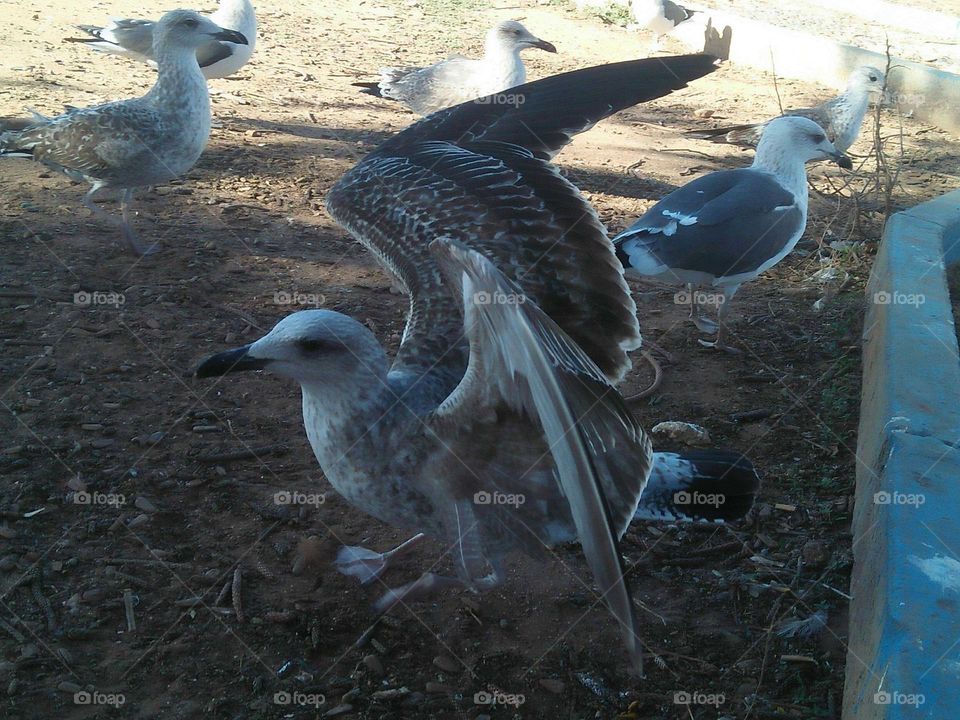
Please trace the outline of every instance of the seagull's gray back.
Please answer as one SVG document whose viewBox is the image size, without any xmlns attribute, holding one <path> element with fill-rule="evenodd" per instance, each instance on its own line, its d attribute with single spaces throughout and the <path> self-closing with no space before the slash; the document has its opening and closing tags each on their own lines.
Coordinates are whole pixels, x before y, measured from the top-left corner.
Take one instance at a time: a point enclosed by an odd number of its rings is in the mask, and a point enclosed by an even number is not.
<svg viewBox="0 0 960 720">
<path fill-rule="evenodd" d="M 805 223 L 805 209 L 792 194 L 780 185 L 772 174 L 748 168 L 712 173 L 697 179 L 666 196 L 614 240 L 623 263 L 644 275 L 669 275 L 682 282 L 742 281 L 742 276 L 759 274 L 793 247 L 803 230 Z"/>
</svg>

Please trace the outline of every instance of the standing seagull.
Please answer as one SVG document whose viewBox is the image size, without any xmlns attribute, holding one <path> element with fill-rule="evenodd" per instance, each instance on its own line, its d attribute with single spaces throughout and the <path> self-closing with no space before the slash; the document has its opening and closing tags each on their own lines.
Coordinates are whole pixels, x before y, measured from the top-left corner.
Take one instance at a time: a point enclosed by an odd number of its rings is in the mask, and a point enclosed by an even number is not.
<svg viewBox="0 0 960 720">
<path fill-rule="evenodd" d="M 88 108 L 75 108 L 49 120 L 36 115 L 37 122 L 26 129 L 0 135 L 0 155 L 30 157 L 66 174 L 74 180 L 90 182 L 91 188 L 84 198 L 84 204 L 98 216 L 107 214 L 93 203 L 93 195 L 103 187 L 121 190 L 122 233 L 131 250 L 139 255 L 154 251 L 155 246 L 146 248 L 139 244 L 130 221 L 129 208 L 134 188 L 165 183 L 185 173 L 196 163 L 208 141 L 211 123 L 210 104 L 206 82 L 195 59 L 195 51 L 213 38 L 243 45 L 246 37 L 234 30 L 225 30 L 192 10 L 174 10 L 163 16 L 155 28 L 154 52 L 158 65 L 157 81 L 148 93 L 140 98 L 108 103 Z"/>
<path fill-rule="evenodd" d="M 407 67 L 390 67 L 381 69 L 381 80 L 377 83 L 369 82 L 353 83 L 368 94 L 399 101 L 421 116 L 477 98 L 485 98 L 526 82 L 526 71 L 519 53 L 526 48 L 535 47 L 553 53 L 557 52 L 555 46 L 534 36 L 519 22 L 510 20 L 499 23 L 486 34 L 484 57 L 478 60 L 455 56 L 425 68 Z"/>
<path fill-rule="evenodd" d="M 651 454 L 649 440 L 613 386 L 630 367 L 627 351 L 641 343 L 634 307 L 610 243 L 595 211 L 549 161 L 573 136 L 623 108 L 664 95 L 714 70 L 713 58 L 701 55 L 623 62 L 555 76 L 514 89 L 525 101 L 514 105 L 468 103 L 434 114 L 390 139 L 350 170 L 327 195 L 328 211 L 380 260 L 411 297 L 402 344 L 392 364 L 374 335 L 358 321 L 329 310 L 292 313 L 255 343 L 209 357 L 197 368 L 198 378 L 242 370 L 269 369 L 301 383 L 306 434 L 328 480 L 351 504 L 389 524 L 427 533 L 452 545 L 458 579 L 428 574 L 381 597 L 381 611 L 440 585 L 485 589 L 502 581 L 505 555 L 515 549 L 542 558 L 544 547 L 579 539 L 603 598 L 621 626 L 633 662 L 639 670 L 641 651 L 617 542 L 638 509 L 645 486 L 677 490 L 722 486 L 733 495 L 753 497 L 757 478 L 748 462 L 738 456 L 684 458 Z M 349 547 L 338 561 L 346 574 L 378 577 L 389 555 Z M 671 504 L 676 493 L 653 493 L 652 505 Z M 667 516 L 651 506 L 649 516 Z"/>
<path fill-rule="evenodd" d="M 724 322 L 730 302 L 740 285 L 775 265 L 793 249 L 805 230 L 808 195 L 805 162 L 829 158 L 848 168 L 849 160 L 832 145 L 819 125 L 804 117 L 784 117 L 771 120 L 761 137 L 753 164 L 749 168 L 719 171 L 702 176 L 666 196 L 613 241 L 626 273 L 687 284 L 691 318 L 702 332 L 718 332 L 713 342 L 700 341 L 704 346 L 738 352 L 724 343 Z M 718 304 L 718 325 L 700 316 L 701 293 L 695 290 L 699 285 L 719 288 L 723 294 L 713 296 L 711 304 Z"/>
<path fill-rule="evenodd" d="M 870 66 L 861 66 L 850 74 L 846 90 L 838 96 L 812 108 L 789 110 L 783 115 L 809 118 L 815 122 L 825 131 L 828 138 L 840 152 L 846 152 L 857 139 L 869 105 L 871 95 L 882 91 L 885 80 L 884 73 Z M 763 123 L 739 125 L 707 130 L 697 130 L 686 132 L 690 136 L 751 147 L 755 147 L 770 121 Z"/>
<path fill-rule="evenodd" d="M 631 13 L 635 21 L 634 27 L 649 30 L 655 34 L 656 47 L 659 48 L 663 37 L 681 23 L 687 20 L 697 11 L 691 10 L 670 0 L 632 0 L 630 5 Z"/>
<path fill-rule="evenodd" d="M 221 28 L 237 31 L 247 40 L 243 43 L 224 39 L 209 40 L 196 49 L 197 61 L 207 79 L 223 78 L 235 73 L 248 62 L 255 49 L 257 23 L 254 8 L 249 0 L 221 0 L 218 10 L 207 17 Z M 90 38 L 65 38 L 69 42 L 80 42 L 100 51 L 127 56 L 157 66 L 154 43 L 154 35 L 157 24 L 152 21 L 136 19 L 113 19 L 109 26 L 78 25 L 77 28 L 89 34 Z"/>
</svg>

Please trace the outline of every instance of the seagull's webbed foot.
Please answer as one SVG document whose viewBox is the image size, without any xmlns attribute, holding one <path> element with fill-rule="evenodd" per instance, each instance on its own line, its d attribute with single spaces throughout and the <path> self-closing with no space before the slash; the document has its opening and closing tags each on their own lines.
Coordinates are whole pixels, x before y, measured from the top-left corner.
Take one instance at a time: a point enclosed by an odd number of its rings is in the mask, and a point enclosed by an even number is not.
<svg viewBox="0 0 960 720">
<path fill-rule="evenodd" d="M 374 604 L 374 608 L 378 615 L 387 613 L 398 604 L 410 602 L 430 596 L 441 590 L 450 588 L 467 589 L 477 592 L 487 590 L 496 586 L 503 580 L 500 573 L 495 571 L 482 578 L 474 580 L 465 580 L 455 577 L 443 576 L 432 573 L 426 573 L 416 580 L 397 588 L 391 588 Z"/>
<path fill-rule="evenodd" d="M 719 340 L 710 341 L 702 339 L 698 339 L 698 342 L 701 346 L 726 352 L 733 355 L 738 355 L 742 354 L 742 350 L 731 346 Z"/>
<path fill-rule="evenodd" d="M 345 575 L 356 577 L 363 584 L 367 584 L 380 577 L 388 568 L 392 560 L 397 556 L 409 550 L 425 537 L 422 533 L 418 533 L 393 549 L 383 553 L 379 553 L 360 546 L 344 546 L 340 548 L 335 563 L 338 571 Z"/>
<path fill-rule="evenodd" d="M 156 242 L 148 245 L 141 243 L 131 225 L 126 221 L 121 224 L 121 231 L 123 239 L 132 253 L 140 257 L 152 255 L 159 251 L 159 246 Z"/>
</svg>

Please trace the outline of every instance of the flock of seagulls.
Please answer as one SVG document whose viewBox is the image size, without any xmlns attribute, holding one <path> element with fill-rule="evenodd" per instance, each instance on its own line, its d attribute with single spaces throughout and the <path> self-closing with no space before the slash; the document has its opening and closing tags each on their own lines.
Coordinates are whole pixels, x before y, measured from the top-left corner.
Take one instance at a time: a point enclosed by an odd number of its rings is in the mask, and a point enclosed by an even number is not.
<svg viewBox="0 0 960 720">
<path fill-rule="evenodd" d="M 207 79 L 223 78 L 234 74 L 248 62 L 255 49 L 257 23 L 254 8 L 249 0 L 221 0 L 218 10 L 207 17 L 215 24 L 223 28 L 234 30 L 244 36 L 245 43 L 223 39 L 210 40 L 196 49 L 196 55 L 200 68 Z M 103 27 L 83 24 L 75 26 L 90 37 L 65 39 L 70 42 L 84 43 L 90 48 L 104 52 L 122 55 L 157 66 L 157 61 L 154 46 L 157 23 L 149 20 L 123 18 L 112 20 L 110 25 Z"/>
<path fill-rule="evenodd" d="M 329 483 L 352 505 L 382 521 L 417 534 L 392 552 L 345 547 L 337 563 L 341 571 L 368 581 L 384 574 L 398 551 L 426 534 L 454 546 L 455 578 L 431 573 L 387 591 L 375 606 L 381 612 L 447 586 L 483 590 L 503 581 L 505 560 L 513 550 L 540 558 L 546 548 L 579 540 L 602 597 L 619 624 L 633 667 L 642 672 L 641 640 L 618 541 L 633 520 L 720 521 L 740 518 L 751 506 L 760 482 L 751 461 L 734 451 L 656 452 L 617 387 L 631 367 L 630 353 L 641 346 L 640 324 L 624 273 L 717 289 L 722 296 L 717 324 L 701 316 L 696 293 L 691 292 L 691 319 L 716 338 L 704 344 L 726 350 L 726 309 L 737 288 L 785 258 L 804 232 L 807 214 L 806 162 L 825 159 L 850 168 L 845 152 L 859 131 L 870 93 L 883 85 L 883 75 L 870 67 L 856 71 L 845 94 L 811 110 L 796 111 L 756 126 L 717 129 L 717 138 L 757 144 L 752 166 L 707 174 L 667 195 L 611 242 L 595 210 L 551 161 L 574 136 L 624 108 L 668 95 L 715 71 L 718 62 L 706 54 L 643 59 L 591 67 L 526 83 L 521 50 L 557 51 L 514 20 L 490 29 L 483 59 L 452 58 L 425 68 L 387 68 L 365 89 L 427 116 L 381 144 L 338 181 L 325 198 L 331 215 L 370 251 L 408 296 L 407 322 L 400 348 L 392 361 L 370 329 L 346 315 L 324 309 L 294 312 L 250 345 L 214 354 L 195 369 L 199 379 L 252 370 L 272 371 L 301 384 L 305 433 Z M 0 134 L 0 154 L 33 158 L 91 186 L 84 203 L 98 213 L 93 196 L 101 188 L 121 191 L 122 236 L 137 255 L 156 249 L 137 240 L 128 215 L 133 190 L 178 178 L 195 164 L 210 136 L 210 108 L 206 79 L 236 72 L 254 49 L 256 18 L 248 0 L 225 0 L 209 18 L 184 9 L 167 13 L 157 22 L 118 19 L 106 28 L 85 27 L 91 47 L 154 62 L 158 80 L 144 97 L 33 119 L 25 129 Z M 655 32 L 683 20 L 683 9 L 666 0 L 657 3 Z M 477 503 L 482 495 L 526 498 L 523 503 Z M 680 502 L 698 495 L 728 498 L 722 505 Z M 496 101 L 508 89 L 513 102 Z"/>
</svg>

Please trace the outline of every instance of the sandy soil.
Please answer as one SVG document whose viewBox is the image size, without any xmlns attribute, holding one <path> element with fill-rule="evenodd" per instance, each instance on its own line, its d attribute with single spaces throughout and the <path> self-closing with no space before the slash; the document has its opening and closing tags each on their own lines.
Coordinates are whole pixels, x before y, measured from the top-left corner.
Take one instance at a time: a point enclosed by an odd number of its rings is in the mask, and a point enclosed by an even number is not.
<svg viewBox="0 0 960 720">
<path fill-rule="evenodd" d="M 813 198 L 808 236 L 787 260 L 739 295 L 732 313 L 741 356 L 722 356 L 701 347 L 668 288 L 636 286 L 644 334 L 672 355 L 662 387 L 637 412 L 647 428 L 662 420 L 691 420 L 708 428 L 714 444 L 742 449 L 764 476 L 761 503 L 746 521 L 731 527 L 637 526 L 623 541 L 650 659 L 645 682 L 630 679 L 616 627 L 595 602 L 578 548 L 560 548 L 557 560 L 541 565 L 517 558 L 503 587 L 480 597 L 450 592 L 387 620 L 359 648 L 377 592 L 330 570 L 340 542 L 384 549 L 404 538 L 346 505 L 326 484 L 303 436 L 297 387 L 265 375 L 197 383 L 188 372 L 203 355 L 254 339 L 295 307 L 278 301 L 293 294 L 361 319 L 394 351 L 402 330 L 404 303 L 371 258 L 325 215 L 322 198 L 332 183 L 380 140 L 414 121 L 402 108 L 356 93 L 349 82 L 371 76 L 380 65 L 428 62 L 455 50 L 477 53 L 483 30 L 498 18 L 522 16 L 530 29 L 559 46 L 559 55 L 527 53 L 531 78 L 631 56 L 641 48 L 638 36 L 588 20 L 565 7 L 525 3 L 507 10 L 435 0 L 413 4 L 277 1 L 260 11 L 262 37 L 254 60 L 237 78 L 212 82 L 216 127 L 207 153 L 183 181 L 140 196 L 140 232 L 163 243 L 163 252 L 142 261 L 123 254 L 116 232 L 81 208 L 83 188 L 26 161 L 5 161 L 0 169 L 0 337 L 5 346 L 0 365 L 0 620 L 0 715 L 7 718 L 100 717 L 104 707 L 76 703 L 75 692 L 89 692 L 117 718 L 261 718 L 338 716 L 369 718 L 692 718 L 838 717 L 842 689 L 863 285 L 884 209 L 874 196 Z M 622 113 L 580 137 L 557 160 L 617 231 L 666 192 L 696 174 L 749 162 L 739 150 L 686 139 L 678 132 L 710 122 L 740 122 L 777 112 L 770 80 L 729 66 L 672 97 Z M 0 115 L 19 116 L 28 104 L 43 112 L 141 93 L 153 79 L 149 68 L 59 42 L 72 24 L 141 12 L 143 5 L 123 0 L 83 8 L 42 0 L 4 7 L 9 37 L 0 55 Z M 935 129 L 906 119 L 895 206 L 906 206 L 955 186 L 958 143 Z M 387 579 L 402 583 L 435 563 L 450 570 L 439 546 L 425 543 Z M 780 635 L 784 622 L 811 618 L 821 612 L 827 625 L 810 637 Z M 780 92 L 792 105 L 824 98 L 826 89 L 782 82 Z M 241 571 L 241 617 L 223 589 L 237 569 Z M 291 508 L 273 500 L 280 491 L 307 493 L 315 502 Z M 501 707 L 475 703 L 477 692 L 503 693 L 519 704 Z M 76 293 L 100 293 L 123 303 L 78 305 Z M 842 184 L 837 171 L 819 168 L 815 185 Z M 641 363 L 626 389 L 647 385 L 650 371 Z M 845 279 L 828 286 L 810 278 L 825 268 Z M 676 705 L 676 693 L 687 693 L 715 704 Z M 897 119 L 885 115 L 886 133 L 897 133 Z M 78 490 L 101 502 L 77 504 Z M 127 626 L 125 592 L 136 623 Z"/>
</svg>

